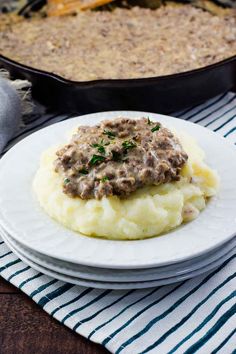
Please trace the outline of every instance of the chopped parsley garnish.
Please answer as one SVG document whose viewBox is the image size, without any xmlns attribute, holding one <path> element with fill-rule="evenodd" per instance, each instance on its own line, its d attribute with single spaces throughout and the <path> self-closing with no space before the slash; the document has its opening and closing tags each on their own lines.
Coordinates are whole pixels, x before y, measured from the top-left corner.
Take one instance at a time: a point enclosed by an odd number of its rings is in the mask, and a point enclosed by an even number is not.
<svg viewBox="0 0 236 354">
<path fill-rule="evenodd" d="M 70 179 L 69 178 L 65 178 L 64 181 L 64 183 L 65 185 L 69 183 L 70 181 Z"/>
<path fill-rule="evenodd" d="M 111 145 L 110 144 L 110 142 L 109 141 L 104 143 L 104 140 L 102 139 L 100 144 L 101 144 L 105 146 Z"/>
<path fill-rule="evenodd" d="M 105 147 L 103 146 L 106 146 L 110 144 L 110 142 L 104 143 L 104 142 L 103 138 L 100 143 L 101 144 L 96 143 L 91 145 L 92 147 L 97 148 L 98 152 L 102 154 L 105 154 L 106 150 L 105 152 Z"/>
<path fill-rule="evenodd" d="M 149 117 L 147 118 L 148 120 L 148 125 L 152 125 L 150 124 L 152 123 Z"/>
<path fill-rule="evenodd" d="M 117 136 L 116 135 L 114 132 L 105 130 L 104 129 L 103 133 L 105 136 L 106 134 L 109 139 L 113 139 Z"/>
<path fill-rule="evenodd" d="M 91 165 L 95 165 L 99 163 L 104 161 L 105 159 L 105 157 L 100 155 L 96 155 L 94 154 L 90 160 L 89 163 Z"/>
<path fill-rule="evenodd" d="M 105 176 L 103 177 L 102 177 L 100 181 L 103 183 L 109 180 L 110 179 L 106 176 Z"/>
<path fill-rule="evenodd" d="M 135 148 L 137 145 L 133 142 L 131 140 L 129 141 L 124 141 L 122 144 L 123 147 L 125 151 L 129 150 L 130 149 Z"/>
<path fill-rule="evenodd" d="M 98 148 L 98 152 L 102 154 L 105 154 L 105 150 L 104 146 L 99 146 Z"/>
<path fill-rule="evenodd" d="M 105 149 L 103 145 L 99 144 L 92 144 L 91 146 L 95 148 L 97 148 L 98 152 L 102 154 L 105 154 Z"/>
<path fill-rule="evenodd" d="M 154 132 L 159 130 L 160 129 L 160 125 L 158 124 L 150 130 L 152 131 L 150 132 Z"/>
<path fill-rule="evenodd" d="M 83 168 L 79 170 L 79 174 L 80 173 L 85 175 L 89 173 L 87 169 Z"/>
</svg>

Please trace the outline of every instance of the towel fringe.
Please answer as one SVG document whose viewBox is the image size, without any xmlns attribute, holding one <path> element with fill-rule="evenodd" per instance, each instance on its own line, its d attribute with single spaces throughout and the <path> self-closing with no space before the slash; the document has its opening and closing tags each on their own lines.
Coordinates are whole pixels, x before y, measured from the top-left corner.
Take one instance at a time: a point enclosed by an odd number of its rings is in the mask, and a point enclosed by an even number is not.
<svg viewBox="0 0 236 354">
<path fill-rule="evenodd" d="M 0 69 L 0 78 L 6 79 L 11 86 L 16 90 L 18 95 L 19 95 L 21 101 L 22 111 L 22 125 L 28 120 L 27 118 L 33 111 L 35 106 L 32 100 L 31 91 L 31 86 L 32 86 L 30 82 L 26 80 L 16 79 L 14 80 L 10 78 L 10 76 L 9 72 L 4 69 Z"/>
</svg>

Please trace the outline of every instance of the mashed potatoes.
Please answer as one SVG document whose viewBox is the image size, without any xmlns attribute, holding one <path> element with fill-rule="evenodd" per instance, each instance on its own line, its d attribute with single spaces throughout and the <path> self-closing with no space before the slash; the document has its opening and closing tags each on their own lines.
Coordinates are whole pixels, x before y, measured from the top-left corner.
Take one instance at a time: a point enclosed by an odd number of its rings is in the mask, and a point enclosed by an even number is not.
<svg viewBox="0 0 236 354">
<path fill-rule="evenodd" d="M 219 184 L 217 174 L 212 169 L 208 167 L 204 161 L 204 152 L 199 148 L 194 139 L 184 133 L 175 133 L 179 138 L 185 151 L 187 152 L 189 158 L 181 172 L 181 177 L 180 181 L 139 189 L 126 199 L 120 199 L 116 196 L 114 196 L 100 200 L 93 199 L 85 200 L 78 198 L 71 198 L 62 192 L 62 177 L 54 171 L 53 163 L 56 157 L 55 153 L 58 148 L 51 148 L 43 153 L 40 165 L 33 182 L 33 187 L 40 204 L 47 214 L 68 228 L 82 233 L 91 236 L 103 237 L 111 239 L 141 239 L 158 235 L 166 232 L 176 227 L 182 223 L 195 219 L 206 206 L 207 198 L 215 195 Z"/>
</svg>

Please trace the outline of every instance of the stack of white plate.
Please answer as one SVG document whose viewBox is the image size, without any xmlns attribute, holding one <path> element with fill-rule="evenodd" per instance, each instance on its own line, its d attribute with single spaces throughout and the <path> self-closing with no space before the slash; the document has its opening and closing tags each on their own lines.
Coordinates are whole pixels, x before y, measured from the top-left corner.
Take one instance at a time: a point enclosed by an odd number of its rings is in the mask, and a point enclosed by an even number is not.
<svg viewBox="0 0 236 354">
<path fill-rule="evenodd" d="M 236 242 L 236 192 L 235 184 L 236 178 L 236 151 L 235 147 L 216 134 L 200 126 L 170 117 L 141 112 L 106 112 L 76 118 L 50 126 L 35 133 L 20 142 L 5 155 L 0 162 L 0 234 L 11 250 L 20 258 L 34 269 L 58 279 L 81 286 L 112 289 L 134 289 L 151 287 L 178 282 L 217 268 L 235 252 Z M 154 121 L 159 121 L 167 126 L 171 126 L 179 130 L 184 130 L 196 138 L 201 147 L 205 150 L 208 164 L 217 170 L 220 176 L 221 184 L 219 194 L 214 198 L 210 200 L 206 208 L 197 219 L 176 229 L 165 235 L 144 240 L 132 241 L 114 241 L 87 237 L 69 230 L 59 224 L 46 215 L 39 205 L 32 191 L 32 179 L 38 167 L 40 155 L 49 146 L 60 143 L 64 138 L 65 131 L 71 131 L 77 124 L 95 124 L 101 120 L 119 116 L 134 117 L 147 116 Z"/>
</svg>

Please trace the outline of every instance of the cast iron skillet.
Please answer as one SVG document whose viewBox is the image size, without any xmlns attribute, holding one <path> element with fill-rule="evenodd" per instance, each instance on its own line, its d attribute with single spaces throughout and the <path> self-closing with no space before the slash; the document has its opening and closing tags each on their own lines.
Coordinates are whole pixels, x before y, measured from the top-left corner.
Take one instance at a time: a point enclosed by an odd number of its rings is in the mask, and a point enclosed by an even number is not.
<svg viewBox="0 0 236 354">
<path fill-rule="evenodd" d="M 71 81 L 58 76 L 54 74 L 31 68 L 4 57 L 0 55 L 0 66 L 6 69 L 10 72 L 12 77 L 19 78 L 25 78 L 32 82 L 33 86 L 33 96 L 41 103 L 47 106 L 63 111 L 85 113 L 110 110 L 134 110 L 149 111 L 163 113 L 168 113 L 182 109 L 188 106 L 198 104 L 210 98 L 227 91 L 236 89 L 236 56 L 230 58 L 215 64 L 195 70 L 177 74 L 159 77 L 138 79 L 116 80 L 99 80 L 84 82 Z"/>
<path fill-rule="evenodd" d="M 149 111 L 163 113 L 168 113 L 183 109 L 189 106 L 198 104 L 221 93 L 231 90 L 236 90 L 236 55 L 220 62 L 198 69 L 182 73 L 158 77 L 135 79 L 107 80 L 97 80 L 85 82 L 71 81 L 54 74 L 23 65 L 0 55 L 0 67 L 7 69 L 13 78 L 25 78 L 32 82 L 32 91 L 33 97 L 46 106 L 62 111 L 84 113 L 112 110 L 132 110 Z"/>
</svg>

